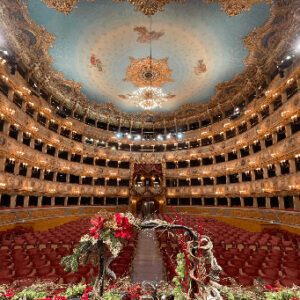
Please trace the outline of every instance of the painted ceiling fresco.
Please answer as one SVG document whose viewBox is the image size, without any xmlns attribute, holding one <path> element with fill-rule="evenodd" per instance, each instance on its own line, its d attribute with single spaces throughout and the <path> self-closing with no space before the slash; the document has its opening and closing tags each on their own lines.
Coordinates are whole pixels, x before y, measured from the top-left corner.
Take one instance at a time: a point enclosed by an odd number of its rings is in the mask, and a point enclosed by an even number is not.
<svg viewBox="0 0 300 300">
<path fill-rule="evenodd" d="M 81 84 L 83 93 L 88 99 L 104 103 L 114 103 L 119 109 L 129 112 L 135 112 L 142 111 L 130 100 L 130 96 L 139 87 L 147 86 L 151 76 L 151 85 L 162 89 L 165 94 L 173 96 L 155 111 L 168 112 L 174 111 L 184 104 L 191 103 L 207 102 L 215 92 L 216 85 L 225 81 L 232 79 L 234 75 L 243 71 L 245 67 L 243 61 L 248 57 L 248 50 L 244 47 L 243 40 L 254 28 L 262 26 L 269 18 L 270 6 L 265 3 L 253 5 L 250 11 L 231 17 L 221 10 L 221 6 L 216 3 L 205 3 L 200 0 L 187 0 L 184 4 L 172 3 L 165 6 L 165 10 L 156 14 L 152 18 L 152 29 L 150 33 L 150 18 L 138 11 L 134 10 L 132 5 L 126 2 L 116 3 L 110 0 L 97 0 L 93 2 L 79 2 L 74 10 L 68 15 L 47 7 L 45 3 L 39 0 L 32 0 L 27 3 L 29 16 L 39 25 L 43 25 L 52 34 L 56 37 L 52 47 L 48 51 L 54 61 L 53 66 L 55 70 L 61 72 L 66 79 L 73 80 Z M 152 60 L 150 65 L 150 38 L 152 42 Z"/>
</svg>

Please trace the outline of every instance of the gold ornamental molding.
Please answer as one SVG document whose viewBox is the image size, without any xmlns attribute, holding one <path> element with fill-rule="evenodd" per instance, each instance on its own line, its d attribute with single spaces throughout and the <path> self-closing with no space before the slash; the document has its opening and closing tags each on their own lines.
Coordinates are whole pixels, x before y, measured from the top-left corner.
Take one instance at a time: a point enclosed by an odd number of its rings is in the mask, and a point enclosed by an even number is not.
<svg viewBox="0 0 300 300">
<path fill-rule="evenodd" d="M 184 3 L 186 1 L 184 0 L 113 0 L 116 2 L 123 2 L 127 1 L 135 6 L 135 10 L 139 11 L 143 13 L 147 16 L 149 17 L 156 14 L 157 12 L 162 11 L 164 10 L 164 6 L 172 2 Z"/>
<path fill-rule="evenodd" d="M 149 17 L 155 14 L 160 11 L 163 11 L 165 6 L 172 2 L 183 3 L 187 0 L 112 0 L 115 2 L 128 2 L 135 6 L 135 10 L 139 11 Z M 271 4 L 274 0 L 204 0 L 208 3 L 213 2 L 219 2 L 222 6 L 222 10 L 232 17 L 250 9 L 253 5 L 258 3 L 265 2 Z M 67 15 L 73 10 L 77 8 L 77 3 L 83 0 L 41 0 L 50 8 L 56 9 L 58 11 Z M 83 1 L 95 2 L 95 0 L 85 0 Z"/>
<path fill-rule="evenodd" d="M 66 14 L 64 15 L 68 15 L 72 10 L 77 8 L 76 4 L 82 0 L 41 0 L 50 8 L 51 8 L 55 9 L 60 12 Z M 95 0 L 94 0 L 86 0 L 84 1 L 95 2 Z"/>
<path fill-rule="evenodd" d="M 3 0 L 0 3 L 0 25 L 5 35 L 7 46 L 15 52 L 17 60 L 21 62 L 30 70 L 30 74 L 43 86 L 58 98 L 62 100 L 67 107 L 71 109 L 76 108 L 78 113 L 85 113 L 92 118 L 101 116 L 102 119 L 109 119 L 111 123 L 116 122 L 153 122 L 158 123 L 184 119 L 195 116 L 206 116 L 208 109 L 213 113 L 220 112 L 219 107 L 230 107 L 239 100 L 247 97 L 265 81 L 267 74 L 273 72 L 282 54 L 289 49 L 291 40 L 295 35 L 298 29 L 298 12 L 300 8 L 300 0 L 279 0 L 273 3 L 270 10 L 270 18 L 262 27 L 256 28 L 243 40 L 245 48 L 249 50 L 249 56 L 244 62 L 246 69 L 242 72 L 234 76 L 232 80 L 216 85 L 216 93 L 207 103 L 189 104 L 182 105 L 179 109 L 170 113 L 162 113 L 145 111 L 141 113 L 126 113 L 110 103 L 102 103 L 88 100 L 81 92 L 81 85 L 74 81 L 65 79 L 62 73 L 54 71 L 52 66 L 53 60 L 47 52 L 53 45 L 55 37 L 42 26 L 38 26 L 29 16 L 26 4 L 20 0 L 13 1 Z M 249 3 L 256 4 L 259 0 L 205 0 L 209 2 L 217 1 L 223 5 L 223 9 L 230 15 L 239 11 L 249 9 Z M 66 1 L 56 0 L 57 5 Z M 80 2 L 68 0 L 71 4 Z"/>
<path fill-rule="evenodd" d="M 259 4 L 257 3 L 265 2 L 269 4 L 272 4 L 273 0 L 205 0 L 206 3 L 215 2 L 219 2 L 222 6 L 222 11 L 226 12 L 230 17 L 236 16 L 237 15 L 245 11 L 249 11 L 254 4 Z"/>
<path fill-rule="evenodd" d="M 171 77 L 171 70 L 168 65 L 168 58 L 160 59 L 156 59 L 148 57 L 147 58 L 137 59 L 130 57 L 130 64 L 126 71 L 126 78 L 122 81 L 133 83 L 137 87 L 143 87 L 147 86 L 156 87 L 162 87 L 164 84 L 175 81 Z"/>
</svg>

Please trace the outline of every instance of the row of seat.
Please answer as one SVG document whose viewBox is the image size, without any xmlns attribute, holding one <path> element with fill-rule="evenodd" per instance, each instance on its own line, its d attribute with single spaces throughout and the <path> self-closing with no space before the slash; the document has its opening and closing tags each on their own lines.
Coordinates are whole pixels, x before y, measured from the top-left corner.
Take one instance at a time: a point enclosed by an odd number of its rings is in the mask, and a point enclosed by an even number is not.
<svg viewBox="0 0 300 300">
<path fill-rule="evenodd" d="M 80 266 L 77 273 L 65 272 L 64 267 L 60 265 L 61 258 L 66 255 L 70 255 L 73 251 L 73 249 L 78 243 L 82 235 L 87 234 L 91 226 L 88 218 L 75 220 L 45 231 L 34 231 L 30 228 L 17 227 L 14 229 L 0 232 L 0 284 L 5 283 L 9 284 L 15 281 L 21 281 L 23 285 L 30 285 L 36 280 L 50 280 L 54 282 L 65 283 L 75 283 L 84 282 L 88 283 L 92 281 L 98 273 L 98 267 L 91 264 Z M 119 257 L 112 262 L 111 267 L 118 277 L 127 276 L 129 273 L 137 238 L 137 234 L 133 233 L 127 244 L 120 253 Z"/>
<path fill-rule="evenodd" d="M 209 236 L 212 240 L 214 245 L 213 250 L 214 254 L 223 270 L 221 274 L 221 283 L 227 285 L 232 284 L 228 278 L 234 278 L 239 284 L 247 286 L 253 285 L 254 280 L 259 278 L 268 283 L 272 284 L 279 281 L 284 286 L 300 285 L 300 254 L 297 246 L 298 236 L 288 232 L 272 230 L 265 230 L 260 233 L 253 233 L 219 221 L 211 218 L 202 218 L 195 216 L 184 215 L 180 217 L 181 221 L 177 220 L 174 215 L 163 215 L 158 218 L 179 224 L 181 223 L 197 231 L 202 227 L 201 233 Z M 171 263 L 175 264 L 176 260 L 175 255 L 182 250 L 177 238 L 175 235 L 171 235 L 166 232 L 159 232 L 157 233 L 169 281 L 175 274 Z"/>
</svg>

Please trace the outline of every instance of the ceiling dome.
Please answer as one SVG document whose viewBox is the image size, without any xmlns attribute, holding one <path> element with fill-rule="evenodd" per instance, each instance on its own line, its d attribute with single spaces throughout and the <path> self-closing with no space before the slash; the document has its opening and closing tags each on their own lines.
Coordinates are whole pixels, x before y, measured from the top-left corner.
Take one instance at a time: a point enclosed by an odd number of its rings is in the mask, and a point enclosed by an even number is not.
<svg viewBox="0 0 300 300">
<path fill-rule="evenodd" d="M 276 66 L 275 60 L 271 60 L 268 49 L 272 48 L 275 57 L 280 52 L 273 49 L 279 47 L 280 31 L 292 18 L 285 18 L 287 11 L 291 11 L 291 6 L 275 4 L 270 5 L 269 1 L 248 1 L 246 6 L 243 1 L 204 1 L 200 0 L 166 1 L 162 11 L 158 11 L 150 18 L 141 11 L 135 10 L 130 1 L 97 0 L 93 1 L 64 1 L 34 0 L 20 2 L 5 0 L 10 3 L 10 19 L 5 23 L 25 39 L 10 39 L 11 43 L 23 61 L 33 69 L 37 79 L 61 99 L 67 106 L 72 108 L 76 105 L 78 111 L 88 110 L 88 114 L 98 113 L 117 117 L 142 118 L 146 115 L 161 119 L 182 118 L 187 115 L 198 115 L 209 107 L 220 107 L 228 102 L 232 105 L 240 92 L 252 93 L 263 80 L 261 66 L 264 65 L 264 72 L 270 72 L 270 68 Z M 149 87 L 158 88 L 164 98 L 161 104 L 150 107 L 153 111 L 143 112 L 144 107 L 137 102 L 135 96 L 141 88 Z"/>
<path fill-rule="evenodd" d="M 104 0 L 92 2 L 79 2 L 77 8 L 67 15 L 47 7 L 45 3 L 38 0 L 33 0 L 28 3 L 29 16 L 38 24 L 44 26 L 48 31 L 55 36 L 55 41 L 49 53 L 52 58 L 54 70 L 62 73 L 66 79 L 73 80 L 81 84 L 83 93 L 90 99 L 102 103 L 110 102 L 126 112 L 134 112 L 142 110 L 130 100 L 130 96 L 138 87 L 147 86 L 147 79 L 151 78 L 153 87 L 159 87 L 167 94 L 172 95 L 158 111 L 169 112 L 179 108 L 183 104 L 207 102 L 215 92 L 215 86 L 219 83 L 232 79 L 235 74 L 241 72 L 245 67 L 243 60 L 248 56 L 248 50 L 244 48 L 243 39 L 253 28 L 261 26 L 269 18 L 269 5 L 262 3 L 253 6 L 251 10 L 231 18 L 225 13 L 217 3 L 204 3 L 198 0 L 188 0 L 184 4 L 172 3 L 166 6 L 164 11 L 159 12 L 152 17 L 152 32 L 150 33 L 150 18 L 138 11 L 133 10 L 132 5 L 126 2 L 122 3 L 115 3 L 110 0 Z M 149 54 L 150 39 L 152 39 L 153 75 L 147 68 L 147 58 Z"/>
</svg>

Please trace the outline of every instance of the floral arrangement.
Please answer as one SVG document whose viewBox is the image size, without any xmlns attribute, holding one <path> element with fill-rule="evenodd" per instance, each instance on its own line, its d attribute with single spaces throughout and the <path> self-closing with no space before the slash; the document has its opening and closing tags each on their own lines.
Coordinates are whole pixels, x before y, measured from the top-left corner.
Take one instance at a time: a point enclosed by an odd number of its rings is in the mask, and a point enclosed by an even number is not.
<svg viewBox="0 0 300 300">
<path fill-rule="evenodd" d="M 223 287 L 222 292 L 223 299 L 232 300 L 300 300 L 300 287 L 295 286 L 292 288 L 287 288 L 276 284 L 272 286 L 268 284 L 264 284 L 260 281 L 256 280 L 254 285 L 250 287 L 242 287 L 238 285 L 233 282 L 233 286 Z"/>
<path fill-rule="evenodd" d="M 73 254 L 65 257 L 60 261 L 68 270 L 77 271 L 80 263 L 86 264 L 91 254 L 97 257 L 99 265 L 99 274 L 92 287 L 85 284 L 71 285 L 62 285 L 51 283 L 37 282 L 29 287 L 24 287 L 16 281 L 13 285 L 0 285 L 0 300 L 41 299 L 66 300 L 70 298 L 79 298 L 83 300 L 93 299 L 98 300 L 121 300 L 140 299 L 181 300 L 196 299 L 200 300 L 213 299 L 236 300 L 300 300 L 300 287 L 286 288 L 278 285 L 272 286 L 256 281 L 254 286 L 248 288 L 239 286 L 232 279 L 232 285 L 228 287 L 223 287 L 217 283 L 221 269 L 218 265 L 212 253 L 212 243 L 207 236 L 202 235 L 202 224 L 200 220 L 198 233 L 188 228 L 183 226 L 180 217 L 175 210 L 176 220 L 167 219 L 167 221 L 157 220 L 142 222 L 129 213 L 110 213 L 103 211 L 94 216 L 90 221 L 91 227 L 88 233 L 81 238 L 77 247 L 73 250 Z M 167 230 L 176 237 L 181 248 L 174 261 L 169 260 L 175 275 L 172 282 L 143 283 L 133 284 L 128 277 L 117 279 L 113 271 L 109 269 L 110 263 L 115 259 L 134 232 L 145 228 L 154 228 L 158 230 Z M 210 265 L 209 275 L 206 270 L 206 265 Z M 184 229 L 187 234 L 182 233 Z M 112 277 L 113 281 L 107 279 Z"/>
<path fill-rule="evenodd" d="M 101 211 L 90 220 L 92 226 L 88 234 L 84 235 L 80 240 L 79 245 L 73 250 L 73 254 L 62 258 L 61 263 L 66 266 L 65 271 L 71 270 L 74 272 L 78 272 L 78 265 L 81 263 L 87 263 L 90 254 L 102 254 L 106 258 L 106 249 L 110 252 L 113 258 L 116 258 L 124 246 L 126 242 L 130 239 L 133 232 L 138 229 L 138 227 L 141 222 L 138 218 L 136 218 L 130 213 L 110 213 L 105 211 Z M 110 271 L 111 275 L 114 272 Z"/>
<path fill-rule="evenodd" d="M 130 239 L 131 235 L 140 222 L 140 220 L 135 218 L 131 213 L 126 213 L 122 214 L 120 213 L 112 214 L 105 212 L 101 212 L 96 215 L 92 218 L 90 222 L 92 227 L 89 233 L 85 235 L 81 238 L 80 243 L 84 243 L 89 242 L 94 245 L 100 240 L 102 240 L 114 257 L 117 257 L 119 253 L 122 249 L 125 241 Z"/>
</svg>

